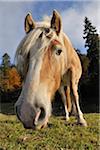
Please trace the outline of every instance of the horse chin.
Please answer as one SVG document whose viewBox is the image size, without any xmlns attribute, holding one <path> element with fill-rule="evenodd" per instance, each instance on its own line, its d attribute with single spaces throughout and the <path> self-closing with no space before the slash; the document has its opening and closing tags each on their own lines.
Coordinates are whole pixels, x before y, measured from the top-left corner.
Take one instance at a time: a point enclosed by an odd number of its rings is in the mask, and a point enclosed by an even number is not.
<svg viewBox="0 0 100 150">
<path fill-rule="evenodd" d="M 37 130 L 44 128 L 46 128 L 47 127 L 48 119 L 47 117 L 44 121 L 39 122 L 39 123 L 36 127 Z"/>
</svg>

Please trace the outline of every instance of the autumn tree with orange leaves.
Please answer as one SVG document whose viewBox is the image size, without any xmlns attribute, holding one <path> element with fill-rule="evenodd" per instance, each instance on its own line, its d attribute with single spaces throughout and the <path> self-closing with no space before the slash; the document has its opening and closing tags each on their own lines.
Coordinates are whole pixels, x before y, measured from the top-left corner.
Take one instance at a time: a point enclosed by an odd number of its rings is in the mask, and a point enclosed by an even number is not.
<svg viewBox="0 0 100 150">
<path fill-rule="evenodd" d="M 21 87 L 21 78 L 17 71 L 16 67 L 15 66 L 11 66 L 10 59 L 9 55 L 6 53 L 5 53 L 2 58 L 2 63 L 0 69 L 0 89 L 5 92 L 10 91 L 12 91 L 20 87 Z"/>
</svg>

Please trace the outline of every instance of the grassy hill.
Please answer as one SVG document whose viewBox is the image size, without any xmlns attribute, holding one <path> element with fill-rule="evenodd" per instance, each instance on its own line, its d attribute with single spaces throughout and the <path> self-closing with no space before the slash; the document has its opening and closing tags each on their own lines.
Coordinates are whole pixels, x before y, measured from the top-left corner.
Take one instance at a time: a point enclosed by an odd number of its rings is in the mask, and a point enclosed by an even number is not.
<svg viewBox="0 0 100 150">
<path fill-rule="evenodd" d="M 98 150 L 99 148 L 99 114 L 93 113 L 95 114 L 85 114 L 85 117 L 88 123 L 88 127 L 83 127 L 75 125 L 75 120 L 72 116 L 68 124 L 66 122 L 62 116 L 58 117 L 52 116 L 49 121 L 48 128 L 43 129 L 35 131 L 28 129 L 27 130 L 23 128 L 22 124 L 17 120 L 15 115 L 8 115 L 0 114 L 0 150 Z"/>
</svg>

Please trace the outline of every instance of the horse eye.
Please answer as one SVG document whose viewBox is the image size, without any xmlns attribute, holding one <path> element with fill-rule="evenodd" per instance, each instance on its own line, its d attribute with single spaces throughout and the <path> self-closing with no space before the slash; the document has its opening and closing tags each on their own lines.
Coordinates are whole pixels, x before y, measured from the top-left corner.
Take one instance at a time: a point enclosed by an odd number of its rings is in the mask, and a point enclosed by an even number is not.
<svg viewBox="0 0 100 150">
<path fill-rule="evenodd" d="M 57 49 L 56 52 L 57 55 L 60 55 L 62 51 L 62 49 Z"/>
<path fill-rule="evenodd" d="M 50 30 L 49 28 L 45 28 L 46 35 L 47 34 L 51 31 Z"/>
</svg>

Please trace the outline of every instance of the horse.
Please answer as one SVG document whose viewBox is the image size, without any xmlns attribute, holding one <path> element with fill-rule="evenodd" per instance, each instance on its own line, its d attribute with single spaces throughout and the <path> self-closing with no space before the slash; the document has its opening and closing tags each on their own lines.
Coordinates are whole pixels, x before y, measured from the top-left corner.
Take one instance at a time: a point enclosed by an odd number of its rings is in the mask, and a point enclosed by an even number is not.
<svg viewBox="0 0 100 150">
<path fill-rule="evenodd" d="M 16 51 L 16 58 L 17 66 L 19 70 L 22 74 L 24 78 L 22 89 L 21 93 L 15 105 L 16 114 L 18 118 L 26 129 L 40 129 L 46 127 L 49 119 L 51 115 L 52 109 L 51 102 L 52 104 L 52 98 L 58 89 L 61 95 L 64 105 L 66 116 L 66 121 L 70 120 L 69 119 L 69 113 L 71 109 L 72 102 L 76 108 L 76 115 L 77 123 L 87 127 L 87 123 L 83 116 L 82 112 L 79 105 L 78 84 L 82 73 L 82 69 L 81 65 L 80 60 L 69 39 L 63 31 L 62 22 L 61 16 L 57 10 L 53 10 L 52 17 L 47 20 L 44 20 L 40 22 L 35 22 L 30 12 L 25 17 L 24 27 L 26 34 L 20 43 Z M 66 87 L 67 85 L 66 93 L 64 90 L 63 79 L 66 73 Z"/>
</svg>

